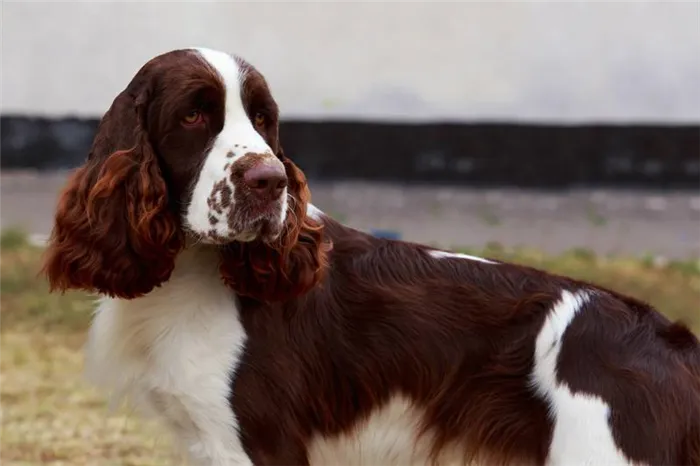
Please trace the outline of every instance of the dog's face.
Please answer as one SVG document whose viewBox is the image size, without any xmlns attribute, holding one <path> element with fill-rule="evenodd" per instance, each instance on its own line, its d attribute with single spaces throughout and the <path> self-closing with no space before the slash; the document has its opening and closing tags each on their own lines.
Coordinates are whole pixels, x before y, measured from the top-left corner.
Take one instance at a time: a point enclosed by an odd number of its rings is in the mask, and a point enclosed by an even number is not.
<svg viewBox="0 0 700 466">
<path fill-rule="evenodd" d="M 278 134 L 278 109 L 264 78 L 255 68 L 241 59 L 222 52 L 206 49 L 195 49 L 171 52 L 152 59 L 137 74 L 127 88 L 126 105 L 115 106 L 107 116 L 119 127 L 129 127 L 126 112 L 133 112 L 128 99 L 141 106 L 141 123 L 152 145 L 173 202 L 179 204 L 184 230 L 203 242 L 225 244 L 235 241 L 249 241 L 259 238 L 271 242 L 280 235 L 285 221 L 287 206 L 287 174 L 281 159 Z"/>
<path fill-rule="evenodd" d="M 209 49 L 184 49 L 166 53 L 149 60 L 115 99 L 99 125 L 88 160 L 75 173 L 60 198 L 46 269 L 53 288 L 80 288 L 128 298 L 142 295 L 169 278 L 176 254 L 188 241 L 216 245 L 227 258 L 256 254 L 244 263 L 267 262 L 254 268 L 269 274 L 289 265 L 289 257 L 299 238 L 311 225 L 306 223 L 305 210 L 309 195 L 304 174 L 284 155 L 278 139 L 278 107 L 262 74 L 241 58 Z M 307 260 L 308 266 L 317 270 L 317 250 Z M 234 273 L 229 269 L 224 277 L 238 276 L 237 283 L 242 282 L 241 272 Z M 247 251 L 239 246 L 244 243 L 252 245 Z M 271 263 L 276 254 L 280 263 Z"/>
</svg>

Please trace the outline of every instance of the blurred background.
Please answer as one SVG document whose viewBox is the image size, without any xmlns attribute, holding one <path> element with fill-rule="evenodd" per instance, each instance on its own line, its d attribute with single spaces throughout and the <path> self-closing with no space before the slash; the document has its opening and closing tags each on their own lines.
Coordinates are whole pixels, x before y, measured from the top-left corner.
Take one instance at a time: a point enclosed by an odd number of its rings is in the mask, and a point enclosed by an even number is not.
<svg viewBox="0 0 700 466">
<path fill-rule="evenodd" d="M 174 463 L 147 425 L 129 414 L 105 415 L 102 398 L 82 385 L 80 347 L 94 302 L 85 294 L 50 295 L 38 274 L 42 241 L 50 230 L 57 195 L 69 172 L 85 160 L 99 119 L 144 62 L 158 54 L 180 47 L 203 46 L 240 54 L 264 73 L 282 112 L 281 140 L 286 152 L 308 175 L 315 205 L 342 222 L 370 232 L 528 264 L 602 284 L 651 302 L 671 318 L 681 318 L 700 331 L 700 2 L 690 2 L 174 2 L 18 2 L 2 0 L 0 207 L 2 234 L 2 343 L 3 465 L 52 464 L 145 465 Z"/>
<path fill-rule="evenodd" d="M 98 120 L 146 59 L 178 47 L 205 46 L 240 54 L 265 74 L 283 113 L 282 144 L 311 180 L 315 204 L 358 228 L 387 230 L 408 239 L 455 247 L 479 247 L 489 242 L 537 247 L 554 253 L 577 247 L 615 254 L 656 254 L 677 258 L 700 255 L 700 10 L 698 2 L 519 3 L 513 2 L 442 3 L 262 2 L 3 2 L 2 33 L 2 224 L 18 224 L 39 235 L 48 232 L 52 202 L 65 174 L 85 159 Z"/>
</svg>

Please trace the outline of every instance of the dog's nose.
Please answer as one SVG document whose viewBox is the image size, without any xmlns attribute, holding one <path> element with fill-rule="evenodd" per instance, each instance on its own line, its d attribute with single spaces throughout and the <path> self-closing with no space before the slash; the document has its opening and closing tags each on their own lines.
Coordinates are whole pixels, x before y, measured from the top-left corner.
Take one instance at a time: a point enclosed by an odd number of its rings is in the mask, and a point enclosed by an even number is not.
<svg viewBox="0 0 700 466">
<path fill-rule="evenodd" d="M 278 199 L 287 185 L 287 177 L 284 168 L 281 164 L 275 164 L 257 163 L 244 173 L 244 182 L 256 196 L 262 200 L 271 201 Z"/>
</svg>

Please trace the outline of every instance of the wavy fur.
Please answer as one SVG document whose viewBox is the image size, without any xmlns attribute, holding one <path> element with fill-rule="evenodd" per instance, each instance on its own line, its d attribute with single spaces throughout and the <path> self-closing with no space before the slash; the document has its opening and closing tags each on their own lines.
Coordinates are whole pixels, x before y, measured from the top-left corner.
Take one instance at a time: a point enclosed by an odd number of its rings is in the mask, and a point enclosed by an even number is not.
<svg viewBox="0 0 700 466">
<path fill-rule="evenodd" d="M 145 105 L 137 105 L 136 99 L 125 91 L 116 100 L 101 122 L 88 161 L 74 173 L 60 196 L 55 216 L 55 224 L 49 240 L 43 271 L 48 278 L 51 290 L 81 289 L 110 296 L 131 299 L 145 294 L 168 279 L 174 267 L 175 256 L 182 247 L 182 238 L 178 220 L 168 207 L 168 193 L 155 155 L 141 122 L 145 112 Z"/>
</svg>

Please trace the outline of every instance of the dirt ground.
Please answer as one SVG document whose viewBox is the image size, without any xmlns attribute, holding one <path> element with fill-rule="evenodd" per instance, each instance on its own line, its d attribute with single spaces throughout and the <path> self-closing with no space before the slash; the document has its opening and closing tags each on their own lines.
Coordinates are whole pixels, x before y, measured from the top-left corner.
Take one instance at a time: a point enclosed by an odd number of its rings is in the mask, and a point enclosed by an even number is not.
<svg viewBox="0 0 700 466">
<path fill-rule="evenodd" d="M 653 193 L 638 191 L 584 190 L 553 193 L 497 189 L 489 190 L 472 190 L 467 187 L 419 187 L 357 182 L 330 183 L 311 180 L 313 203 L 322 210 L 347 224 L 363 230 L 388 230 L 399 233 L 403 239 L 433 244 L 445 247 L 479 247 L 495 241 L 507 247 L 522 246 L 537 248 L 546 252 L 557 253 L 573 248 L 583 248 L 602 254 L 637 255 L 651 254 L 671 258 L 700 257 L 700 193 L 684 192 Z M 43 173 L 4 171 L 0 174 L 0 224 L 2 228 L 17 227 L 40 236 L 49 233 L 57 195 L 66 178 L 66 173 Z"/>
</svg>

